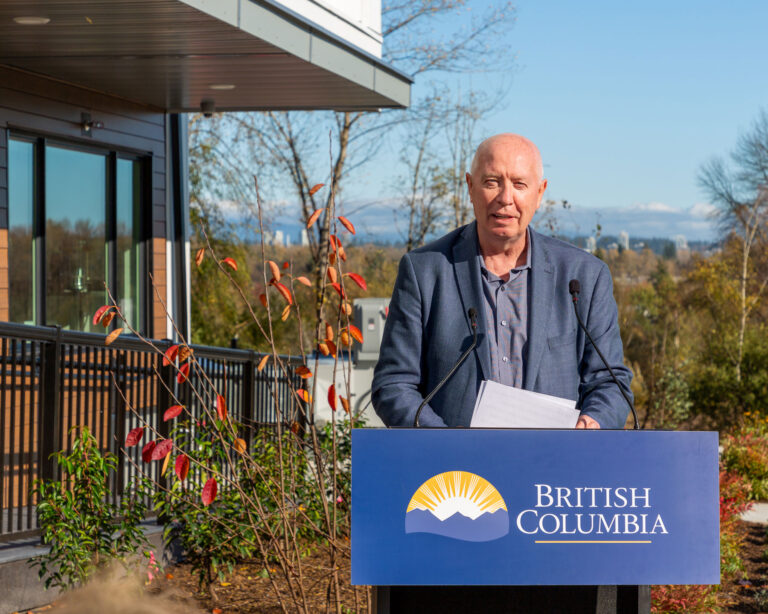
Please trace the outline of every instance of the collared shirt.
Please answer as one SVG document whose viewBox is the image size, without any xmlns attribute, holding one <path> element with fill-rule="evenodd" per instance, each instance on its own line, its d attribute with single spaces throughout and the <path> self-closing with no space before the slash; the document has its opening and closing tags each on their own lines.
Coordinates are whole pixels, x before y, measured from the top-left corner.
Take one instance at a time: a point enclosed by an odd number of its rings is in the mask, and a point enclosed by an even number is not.
<svg viewBox="0 0 768 614">
<path fill-rule="evenodd" d="M 530 231 L 526 230 L 527 252 L 525 264 L 511 269 L 508 281 L 504 280 L 487 269 L 478 244 L 477 255 L 480 267 L 484 299 L 483 304 L 486 318 L 492 373 L 492 380 L 506 385 L 522 388 L 524 373 L 523 357 L 527 344 L 527 333 L 528 289 L 531 266 L 531 248 Z"/>
</svg>

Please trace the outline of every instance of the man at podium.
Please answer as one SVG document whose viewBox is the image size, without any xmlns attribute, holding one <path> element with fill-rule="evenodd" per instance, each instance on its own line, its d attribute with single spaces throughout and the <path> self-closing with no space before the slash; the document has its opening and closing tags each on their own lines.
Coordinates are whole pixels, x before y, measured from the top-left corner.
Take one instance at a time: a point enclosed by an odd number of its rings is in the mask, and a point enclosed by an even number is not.
<svg viewBox="0 0 768 614">
<path fill-rule="evenodd" d="M 631 371 L 625 367 L 610 273 L 606 263 L 574 246 L 536 232 L 529 227 L 547 186 L 539 150 L 530 140 L 515 134 L 498 134 L 480 143 L 466 178 L 476 220 L 402 257 L 387 317 L 379 361 L 375 370 L 371 400 L 377 413 L 388 426 L 412 426 L 417 410 L 428 393 L 434 390 L 474 339 L 470 311 L 477 316 L 477 345 L 475 350 L 422 410 L 419 423 L 424 426 L 469 426 L 481 381 L 488 380 L 576 401 L 580 412 L 576 428 L 623 428 L 629 408 L 618 387 L 630 398 Z M 580 288 L 578 310 L 589 332 L 616 375 L 618 386 L 595 348 L 579 328 L 568 285 Z"/>
</svg>

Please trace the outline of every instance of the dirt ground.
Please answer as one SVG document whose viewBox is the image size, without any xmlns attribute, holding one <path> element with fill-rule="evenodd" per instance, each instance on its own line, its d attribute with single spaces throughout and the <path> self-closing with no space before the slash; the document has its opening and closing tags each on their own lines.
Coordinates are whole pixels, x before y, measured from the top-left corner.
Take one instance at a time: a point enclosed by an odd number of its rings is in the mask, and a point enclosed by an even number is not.
<svg viewBox="0 0 768 614">
<path fill-rule="evenodd" d="M 743 536 L 743 543 L 741 555 L 745 568 L 745 577 L 723 585 L 722 590 L 723 597 L 732 604 L 722 611 L 728 614 L 745 614 L 768 613 L 768 542 L 767 535 L 768 527 L 759 524 L 742 522 L 739 526 Z"/>
</svg>

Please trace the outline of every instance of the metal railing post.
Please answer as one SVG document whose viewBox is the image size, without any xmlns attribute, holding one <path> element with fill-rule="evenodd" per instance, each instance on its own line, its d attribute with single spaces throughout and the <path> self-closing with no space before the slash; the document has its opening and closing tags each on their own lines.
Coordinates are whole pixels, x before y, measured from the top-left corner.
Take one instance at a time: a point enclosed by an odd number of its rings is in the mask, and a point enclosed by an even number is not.
<svg viewBox="0 0 768 614">
<path fill-rule="evenodd" d="M 58 450 L 58 445 L 61 440 L 61 411 L 60 413 L 62 372 L 64 368 L 62 357 L 61 327 L 57 325 L 55 340 L 44 343 L 41 355 L 41 374 L 42 384 L 40 394 L 41 435 L 39 464 L 40 468 L 40 477 L 45 480 L 58 480 L 58 465 L 53 457 Z"/>
<path fill-rule="evenodd" d="M 125 474 L 126 466 L 125 455 L 119 452 L 122 446 L 123 446 L 127 435 L 126 431 L 127 411 L 126 402 L 124 395 L 128 395 L 127 383 L 128 379 L 127 372 L 127 358 L 125 350 L 120 350 L 115 353 L 114 358 L 114 384 L 118 389 L 115 395 L 115 428 L 116 450 L 118 459 L 116 493 L 113 493 L 116 501 L 123 495 L 125 487 Z"/>
<path fill-rule="evenodd" d="M 250 351 L 248 359 L 244 364 L 243 381 L 243 389 L 241 415 L 241 420 L 244 426 L 244 439 L 247 445 L 247 449 L 250 450 L 253 439 L 254 431 L 255 380 L 256 360 L 256 355 L 254 351 Z"/>
</svg>

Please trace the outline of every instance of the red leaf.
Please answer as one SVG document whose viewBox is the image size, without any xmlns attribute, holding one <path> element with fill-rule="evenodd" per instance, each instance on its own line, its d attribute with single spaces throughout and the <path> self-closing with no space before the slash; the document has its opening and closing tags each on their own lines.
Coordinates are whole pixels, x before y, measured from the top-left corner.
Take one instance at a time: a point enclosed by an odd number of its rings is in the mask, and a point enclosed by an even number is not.
<svg viewBox="0 0 768 614">
<path fill-rule="evenodd" d="M 142 458 L 145 462 L 149 463 L 152 459 L 152 455 L 155 447 L 156 447 L 156 441 L 148 441 L 144 446 L 142 450 Z"/>
<path fill-rule="evenodd" d="M 107 336 L 105 340 L 105 345 L 111 345 L 123 331 L 123 328 L 117 328 L 111 332 Z"/>
<path fill-rule="evenodd" d="M 349 333 L 358 343 L 363 344 L 363 337 L 361 331 L 355 326 L 350 324 L 348 328 L 349 328 Z"/>
<path fill-rule="evenodd" d="M 303 276 L 300 276 L 296 278 L 297 282 L 301 283 L 306 286 L 311 287 L 312 285 L 310 281 L 307 277 Z"/>
<path fill-rule="evenodd" d="M 281 277 L 280 269 L 279 268 L 277 264 L 273 261 L 269 260 L 268 263 L 270 269 L 273 277 L 275 281 L 280 281 Z"/>
<path fill-rule="evenodd" d="M 291 264 L 287 261 L 285 261 L 282 266 L 283 269 L 288 269 L 290 265 Z"/>
<path fill-rule="evenodd" d="M 289 304 L 289 305 L 293 305 L 293 300 L 290 292 L 286 286 L 279 282 L 275 281 L 273 284 Z"/>
<path fill-rule="evenodd" d="M 352 281 L 358 285 L 362 290 L 367 291 L 367 285 L 365 279 L 361 276 L 355 273 L 349 273 L 348 275 Z"/>
<path fill-rule="evenodd" d="M 178 355 L 179 362 L 183 362 L 189 358 L 193 353 L 193 349 L 188 346 L 184 345 L 179 348 Z"/>
<path fill-rule="evenodd" d="M 330 355 L 335 356 L 336 356 L 337 352 L 337 348 L 335 344 L 332 340 L 328 339 L 326 341 L 327 347 L 328 345 Z"/>
<path fill-rule="evenodd" d="M 267 297 L 266 294 L 263 293 L 259 295 L 259 299 L 263 306 L 266 308 L 268 307 Z"/>
<path fill-rule="evenodd" d="M 259 363 L 257 367 L 257 371 L 260 372 L 264 369 L 270 357 L 270 355 L 268 354 L 263 356 Z"/>
<path fill-rule="evenodd" d="M 311 402 L 311 396 L 306 389 L 300 389 L 298 391 L 297 389 L 297 394 L 304 402 L 309 403 Z"/>
<path fill-rule="evenodd" d="M 165 439 L 157 443 L 151 453 L 151 460 L 159 460 L 165 458 L 170 452 L 173 446 L 173 439 Z"/>
<path fill-rule="evenodd" d="M 188 474 L 190 466 L 189 458 L 184 454 L 179 455 L 175 462 L 175 472 L 178 477 L 181 481 L 185 480 Z"/>
<path fill-rule="evenodd" d="M 324 183 L 319 183 L 312 186 L 309 191 L 309 195 L 312 196 L 324 186 Z"/>
<path fill-rule="evenodd" d="M 340 297 L 345 298 L 346 298 L 346 295 L 344 290 L 339 283 L 332 283 L 331 286 L 336 290 Z"/>
<path fill-rule="evenodd" d="M 341 245 L 340 241 L 336 235 L 330 235 L 329 239 L 331 247 L 335 252 Z"/>
<path fill-rule="evenodd" d="M 231 267 L 234 271 L 238 271 L 238 267 L 236 262 L 233 258 L 229 257 L 222 259 L 222 264 L 226 264 Z"/>
<path fill-rule="evenodd" d="M 322 208 L 314 211 L 308 219 L 307 224 L 307 229 L 311 228 L 324 210 L 324 208 Z"/>
<path fill-rule="evenodd" d="M 195 262 L 197 267 L 199 268 L 204 258 L 206 249 L 203 247 L 198 250 L 195 257 Z"/>
<path fill-rule="evenodd" d="M 218 393 L 216 403 L 216 408 L 217 414 L 220 420 L 226 420 L 227 416 L 227 411 L 225 398 Z"/>
<path fill-rule="evenodd" d="M 336 411 L 337 408 L 336 403 L 336 398 L 335 387 L 332 383 L 328 390 L 328 401 L 330 406 L 333 411 Z"/>
<path fill-rule="evenodd" d="M 342 406 L 346 413 L 350 413 L 350 406 L 349 401 L 346 397 L 339 396 Z"/>
<path fill-rule="evenodd" d="M 164 354 L 163 362 L 163 366 L 167 366 L 174 362 L 175 362 L 177 356 L 179 351 L 179 345 L 176 344 L 169 347 Z"/>
<path fill-rule="evenodd" d="M 111 311 L 103 315 L 101 320 L 101 324 L 104 328 L 108 328 L 110 324 L 116 315 L 116 311 Z"/>
<path fill-rule="evenodd" d="M 244 455 L 247 449 L 247 445 L 244 439 L 240 438 L 235 438 L 233 443 L 233 447 L 239 454 Z"/>
<path fill-rule="evenodd" d="M 128 435 L 125 442 L 125 447 L 131 447 L 137 445 L 142 438 L 144 433 L 144 427 L 138 427 L 131 430 Z"/>
<path fill-rule="evenodd" d="M 97 325 L 101 320 L 104 315 L 109 311 L 115 307 L 108 305 L 104 305 L 98 308 L 93 317 L 93 326 Z"/>
<path fill-rule="evenodd" d="M 210 505 L 214 501 L 216 497 L 217 491 L 217 483 L 215 478 L 209 478 L 206 482 L 202 490 L 202 503 L 206 506 Z"/>
<path fill-rule="evenodd" d="M 184 383 L 188 378 L 190 370 L 190 363 L 189 362 L 182 364 L 179 369 L 179 373 L 177 375 L 177 383 Z"/>
<path fill-rule="evenodd" d="M 172 419 L 178 416 L 183 410 L 185 408 L 181 405 L 174 405 L 165 411 L 163 417 L 163 421 L 167 421 Z"/>
<path fill-rule="evenodd" d="M 300 378 L 305 379 L 306 379 L 312 376 L 312 373 L 308 367 L 302 365 L 297 368 L 295 372 Z"/>
<path fill-rule="evenodd" d="M 355 234 L 355 229 L 352 223 L 346 218 L 342 216 L 339 216 L 338 219 L 347 230 L 353 234 Z"/>
</svg>

